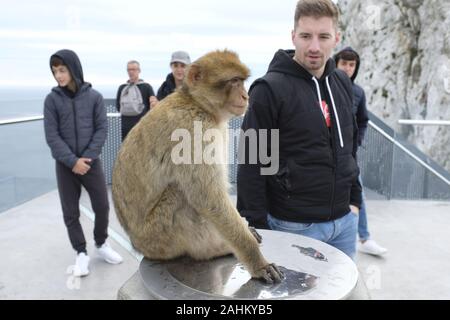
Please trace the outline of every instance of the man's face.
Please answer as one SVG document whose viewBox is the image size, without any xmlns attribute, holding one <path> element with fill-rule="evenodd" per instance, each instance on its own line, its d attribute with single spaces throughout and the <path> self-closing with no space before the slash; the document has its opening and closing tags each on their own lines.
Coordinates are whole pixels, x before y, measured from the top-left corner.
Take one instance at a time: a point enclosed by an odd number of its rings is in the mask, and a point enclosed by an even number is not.
<svg viewBox="0 0 450 320">
<path fill-rule="evenodd" d="M 177 62 L 175 62 L 171 64 L 171 68 L 174 78 L 178 81 L 182 82 L 185 76 L 186 66 L 184 63 Z"/>
<path fill-rule="evenodd" d="M 354 75 L 356 68 L 357 62 L 354 60 L 349 60 L 339 59 L 338 63 L 337 68 L 344 71 L 348 76 L 350 79 Z"/>
<path fill-rule="evenodd" d="M 129 78 L 131 82 L 135 82 L 139 79 L 140 69 L 138 65 L 134 63 L 132 63 L 127 65 L 127 70 Z"/>
<path fill-rule="evenodd" d="M 299 63 L 308 71 L 313 75 L 320 78 L 325 68 L 325 64 L 331 56 L 333 50 L 339 42 L 340 35 L 337 31 L 332 18 L 326 17 L 317 18 L 304 16 L 299 19 L 296 27 L 292 32 L 292 40 L 295 47 L 295 60 Z"/>
<path fill-rule="evenodd" d="M 72 79 L 69 69 L 65 65 L 61 65 L 56 67 L 52 66 L 52 72 L 54 76 L 55 79 L 60 87 L 65 87 L 71 83 Z"/>
</svg>

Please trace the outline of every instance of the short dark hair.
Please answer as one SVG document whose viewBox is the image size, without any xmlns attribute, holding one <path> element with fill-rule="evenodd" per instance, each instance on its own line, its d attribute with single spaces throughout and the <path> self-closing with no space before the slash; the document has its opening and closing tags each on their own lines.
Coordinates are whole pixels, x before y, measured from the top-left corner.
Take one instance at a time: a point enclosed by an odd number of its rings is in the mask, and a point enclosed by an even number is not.
<svg viewBox="0 0 450 320">
<path fill-rule="evenodd" d="M 297 4 L 295 14 L 294 29 L 297 27 L 298 21 L 301 17 L 313 17 L 315 18 L 328 17 L 332 18 L 335 26 L 337 29 L 339 18 L 339 11 L 337 6 L 330 0 L 300 0 Z"/>
<path fill-rule="evenodd" d="M 341 60 L 352 61 L 359 61 L 359 57 L 358 56 L 355 52 L 351 51 L 341 51 L 337 56 L 338 60 L 343 59 Z"/>
<path fill-rule="evenodd" d="M 65 65 L 63 60 L 60 58 L 56 56 L 52 56 L 50 62 L 51 67 L 57 67 Z"/>
</svg>

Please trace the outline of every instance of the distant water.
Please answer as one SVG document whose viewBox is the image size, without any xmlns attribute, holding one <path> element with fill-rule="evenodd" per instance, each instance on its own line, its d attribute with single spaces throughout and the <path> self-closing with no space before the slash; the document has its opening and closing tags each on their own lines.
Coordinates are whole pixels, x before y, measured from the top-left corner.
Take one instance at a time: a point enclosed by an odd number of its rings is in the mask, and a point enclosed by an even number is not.
<svg viewBox="0 0 450 320">
<path fill-rule="evenodd" d="M 43 114 L 43 104 L 46 96 L 51 91 L 51 87 L 0 87 L 0 120 L 19 117 L 36 116 Z M 111 98 L 115 97 L 115 92 L 116 88 L 99 88 L 93 87 L 96 89 L 106 98 Z"/>
<path fill-rule="evenodd" d="M 45 140 L 44 129 L 42 121 L 30 122 L 0 126 L 0 212 L 29 200 L 48 191 L 55 189 L 56 185 L 54 165 L 54 161 Z M 31 116 L 39 116 L 43 114 L 43 103 L 46 96 L 50 91 L 51 87 L 13 88 L 0 87 L 0 120 Z M 98 90 L 106 97 L 113 97 L 115 89 L 110 90 Z"/>
<path fill-rule="evenodd" d="M 43 102 L 48 91 L 48 89 L 40 88 L 0 88 L 0 120 L 11 118 L 29 116 L 42 115 L 43 109 Z"/>
</svg>

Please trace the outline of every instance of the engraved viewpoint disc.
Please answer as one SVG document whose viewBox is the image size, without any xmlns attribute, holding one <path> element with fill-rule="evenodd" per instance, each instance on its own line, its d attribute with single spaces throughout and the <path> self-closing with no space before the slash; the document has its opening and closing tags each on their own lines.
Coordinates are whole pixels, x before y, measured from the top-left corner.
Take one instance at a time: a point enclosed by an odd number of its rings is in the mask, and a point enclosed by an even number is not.
<svg viewBox="0 0 450 320">
<path fill-rule="evenodd" d="M 231 255 L 210 261 L 198 262 L 185 258 L 167 262 L 151 261 L 147 259 L 143 259 L 140 265 L 140 273 L 146 287 L 152 296 L 158 299 L 312 299 L 344 299 L 351 294 L 357 283 L 358 273 L 356 266 L 352 260 L 341 251 L 322 242 L 306 237 L 289 233 L 265 230 L 257 230 L 264 237 L 261 246 L 262 253 L 268 261 L 277 264 L 285 274 L 285 278 L 280 284 L 268 285 L 258 280 L 251 279 L 250 275 L 240 263 Z"/>
</svg>

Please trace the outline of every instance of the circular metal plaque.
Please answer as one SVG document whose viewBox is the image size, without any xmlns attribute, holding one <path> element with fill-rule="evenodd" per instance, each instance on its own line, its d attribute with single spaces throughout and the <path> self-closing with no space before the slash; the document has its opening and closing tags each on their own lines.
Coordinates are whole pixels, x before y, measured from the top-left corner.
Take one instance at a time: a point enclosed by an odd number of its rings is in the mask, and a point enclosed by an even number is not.
<svg viewBox="0 0 450 320">
<path fill-rule="evenodd" d="M 155 299 L 200 299 L 204 300 L 211 299 L 331 299 L 335 300 L 344 299 L 351 294 L 356 285 L 358 277 L 357 267 L 349 257 L 339 250 L 322 242 L 311 238 L 289 233 L 267 230 L 257 230 L 262 235 L 263 240 L 260 248 L 267 261 L 274 263 L 283 271 L 285 278 L 281 283 L 270 285 L 256 279 L 252 279 L 242 264 L 237 261 L 235 257 L 231 255 L 208 261 L 195 261 L 186 257 L 169 261 L 152 261 L 144 258 L 139 266 L 140 274 L 146 288 Z"/>
</svg>

